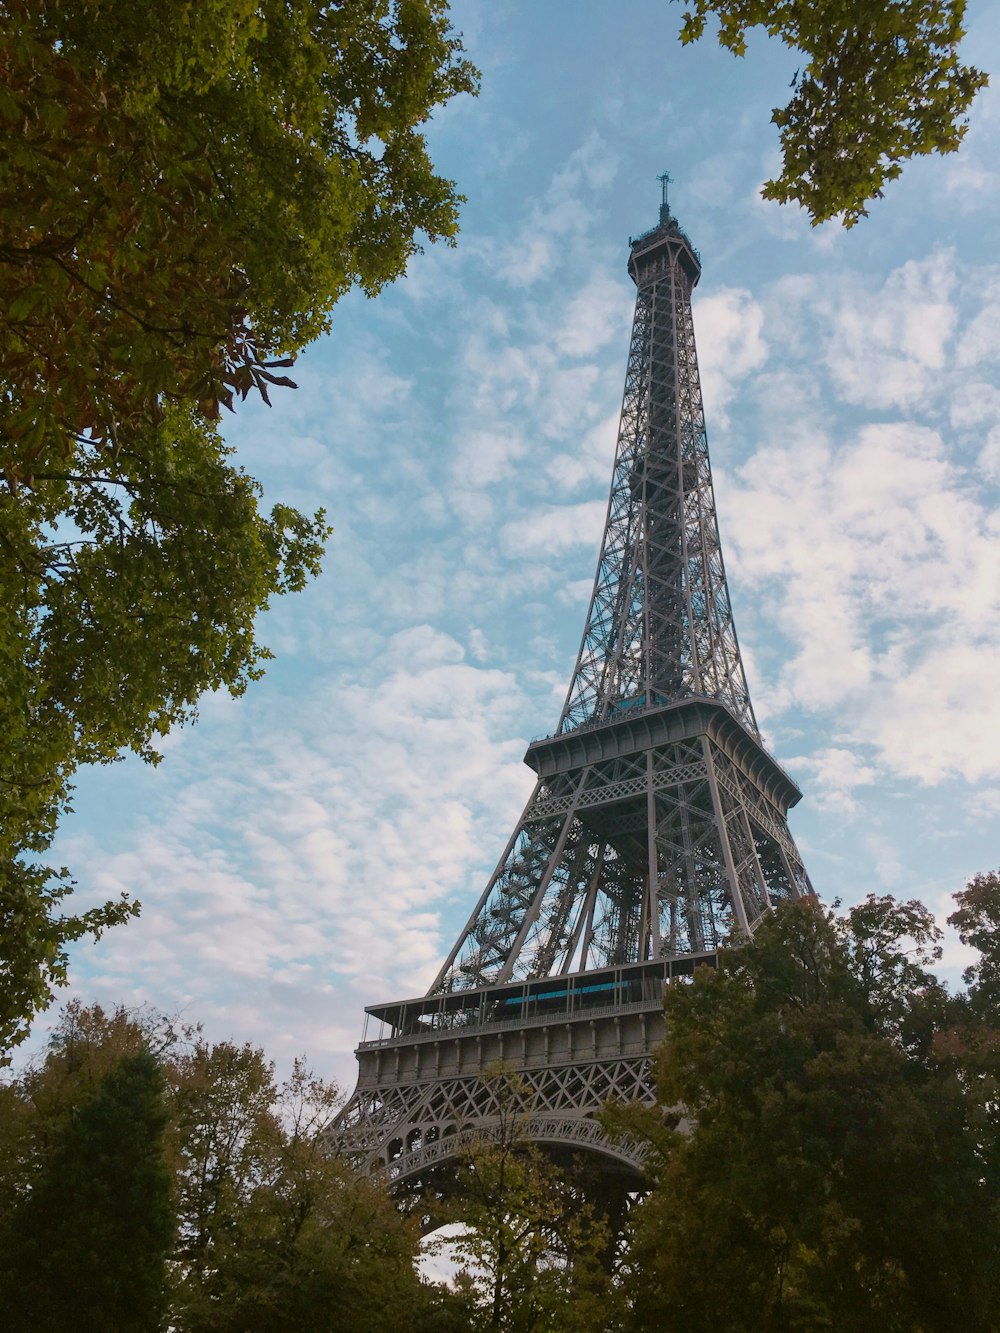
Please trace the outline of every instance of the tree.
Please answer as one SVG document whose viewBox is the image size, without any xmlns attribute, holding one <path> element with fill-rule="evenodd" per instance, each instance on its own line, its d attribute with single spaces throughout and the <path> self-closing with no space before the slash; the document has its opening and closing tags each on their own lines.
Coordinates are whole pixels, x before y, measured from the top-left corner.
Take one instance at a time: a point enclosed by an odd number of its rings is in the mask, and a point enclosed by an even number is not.
<svg viewBox="0 0 1000 1333">
<path fill-rule="evenodd" d="M 699 968 L 692 983 L 672 986 L 666 996 L 667 1037 L 655 1060 L 660 1126 L 652 1137 L 661 1152 L 650 1195 L 635 1211 L 628 1286 L 634 1326 L 771 1330 L 802 1329 L 987 1330 L 996 1326 L 996 1274 L 1000 1246 L 995 1179 L 987 1174 L 976 1131 L 978 1108 L 966 1081 L 938 1047 L 957 1011 L 925 965 L 935 957 L 933 920 L 919 904 L 871 898 L 840 920 L 806 902 L 782 907 L 743 948 L 724 954 L 718 972 Z"/>
<path fill-rule="evenodd" d="M 268 358 L 286 359 L 324 331 L 334 302 L 355 284 L 371 295 L 402 272 L 421 232 L 450 239 L 456 231 L 457 199 L 452 183 L 435 175 L 420 128 L 434 107 L 475 86 L 475 76 L 449 26 L 445 0 L 218 0 L 139 7 L 125 0 L 2 0 L 0 117 L 11 130 L 0 174 L 1 362 L 7 389 L 2 416 L 7 476 L 20 484 L 78 452 L 144 434 L 164 401 L 198 403 L 211 417 L 226 398 L 271 384 Z"/>
<path fill-rule="evenodd" d="M 382 1185 L 356 1176 L 345 1162 L 332 1154 L 325 1132 L 332 1120 L 337 1091 L 310 1077 L 300 1063 L 278 1097 L 281 1131 L 271 1167 L 241 1198 L 231 1197 L 227 1217 L 218 1216 L 211 1255 L 181 1289 L 173 1314 L 178 1329 L 201 1333 L 351 1333 L 360 1328 L 376 1333 L 395 1333 L 399 1328 L 437 1330 L 434 1293 L 418 1278 L 414 1266 L 419 1237 L 416 1222 L 402 1215 Z"/>
<path fill-rule="evenodd" d="M 486 1072 L 483 1080 L 493 1085 L 498 1114 L 495 1134 L 465 1146 L 441 1211 L 449 1221 L 462 1223 L 463 1231 L 442 1241 L 440 1246 L 466 1265 L 461 1274 L 475 1301 L 474 1328 L 522 1333 L 550 1333 L 569 1328 L 583 1332 L 605 1328 L 611 1281 L 601 1262 L 608 1243 L 607 1230 L 590 1205 L 552 1163 L 524 1140 L 528 1088 L 514 1073 L 500 1066 Z"/>
<path fill-rule="evenodd" d="M 41 852 L 47 845 L 47 836 L 36 835 L 16 841 L 13 854 L 0 852 L 0 1044 L 0 1069 L 11 1064 L 10 1050 L 28 1035 L 31 1019 L 51 1002 L 54 987 L 65 983 L 68 966 L 67 945 L 87 935 L 99 939 L 104 930 L 137 914 L 138 904 L 125 898 L 75 915 L 60 915 L 61 902 L 73 891 L 67 871 L 23 861 L 18 855 L 25 846 Z M 5 791 L 0 778 L 0 817 L 2 821 Z"/>
<path fill-rule="evenodd" d="M 165 1307 L 165 1264 L 173 1237 L 170 1178 L 163 1156 L 163 1135 L 167 1120 L 162 1069 L 148 1050 L 125 1056 L 103 1077 L 95 1097 L 79 1106 L 66 1123 L 60 1141 L 35 1174 L 31 1187 L 6 1221 L 0 1282 L 0 1310 L 8 1330 L 78 1330 L 82 1333 L 156 1333 Z"/>
<path fill-rule="evenodd" d="M 382 1185 L 358 1177 L 332 1152 L 328 1134 L 341 1099 L 337 1088 L 312 1075 L 301 1060 L 281 1088 L 275 1087 L 273 1067 L 257 1047 L 197 1041 L 192 1049 L 170 1062 L 178 1229 L 171 1323 L 182 1333 L 278 1333 L 287 1329 L 311 1333 L 393 1332 L 400 1327 L 436 1333 L 443 1297 L 420 1281 L 413 1265 L 419 1239 L 415 1223 L 401 1215 Z"/>
<path fill-rule="evenodd" d="M 133 1011 L 120 1007 L 108 1014 L 98 1004 L 88 1009 L 75 999 L 67 1004 L 52 1032 L 44 1059 L 31 1062 L 17 1077 L 0 1082 L 0 1216 L 7 1216 L 30 1192 L 37 1172 L 61 1143 L 75 1114 L 98 1095 L 105 1079 L 123 1059 L 150 1050 L 160 1061 L 185 1038 L 166 1020 L 151 1011 Z"/>
<path fill-rule="evenodd" d="M 792 80 L 793 97 L 785 107 L 773 110 L 772 121 L 779 127 L 783 158 L 782 175 L 765 183 L 762 196 L 783 203 L 797 201 L 809 214 L 813 226 L 839 215 L 845 228 L 867 215 L 866 203 L 882 196 L 884 186 L 902 173 L 901 163 L 918 154 L 956 152 L 967 130 L 966 113 L 977 91 L 988 83 L 988 75 L 958 60 L 966 0 L 791 0 L 684 0 L 687 6 L 680 37 L 684 45 L 702 37 L 709 13 L 718 16 L 718 43 L 739 57 L 745 55 L 747 30 L 759 26 L 808 58 Z"/>
<path fill-rule="evenodd" d="M 956 898 L 957 909 L 949 918 L 949 924 L 958 929 L 962 943 L 977 949 L 980 958 L 963 973 L 969 991 L 957 998 L 951 1010 L 952 1024 L 935 1035 L 935 1056 L 959 1079 L 974 1110 L 971 1129 L 983 1167 L 983 1185 L 990 1190 L 994 1215 L 1000 1218 L 1000 871 L 974 875 Z M 1000 1290 L 1000 1266 L 994 1270 L 994 1284 Z"/>
<path fill-rule="evenodd" d="M 179 1029 L 157 1014 L 117 1009 L 111 1014 L 73 1002 L 62 1017 L 45 1058 L 0 1086 L 0 1217 L 14 1219 L 0 1243 L 0 1313 L 14 1312 L 5 1326 L 18 1329 L 36 1319 L 43 1329 L 129 1330 L 162 1325 L 143 1321 L 147 1307 L 137 1287 L 154 1271 L 153 1251 L 141 1247 L 163 1222 L 157 1197 L 142 1190 L 133 1144 L 148 1121 L 139 1101 L 123 1096 L 115 1081 L 152 1058 L 159 1083 L 159 1163 L 169 1183 L 167 1241 L 169 1280 L 164 1300 L 161 1253 L 157 1301 L 178 1333 L 260 1333 L 302 1329 L 302 1333 L 347 1333 L 359 1328 L 390 1333 L 401 1327 L 423 1333 L 465 1328 L 459 1299 L 420 1280 L 414 1266 L 419 1230 L 378 1183 L 357 1178 L 332 1152 L 329 1131 L 340 1102 L 338 1091 L 296 1062 L 291 1078 L 276 1088 L 273 1067 L 258 1047 L 206 1043 L 196 1028 Z M 136 1233 L 128 1244 L 115 1241 L 114 1226 L 129 1223 Z M 79 1317 L 58 1303 L 72 1301 L 77 1288 L 85 1293 Z M 119 1131 L 124 1165 L 116 1176 L 113 1156 Z M 120 1261 L 136 1269 L 127 1282 L 117 1272 Z M 43 1255 L 45 1227 L 53 1237 L 52 1255 Z M 99 1307 L 101 1291 L 107 1296 L 107 1316 L 89 1313 Z M 104 1137 L 98 1141 L 86 1126 L 96 1121 Z M 52 1291 L 33 1302 L 36 1283 Z M 123 1130 L 117 1116 L 130 1114 L 132 1127 Z"/>
<path fill-rule="evenodd" d="M 963 978 L 969 989 L 968 1002 L 995 1026 L 1000 1019 L 1000 871 L 974 875 L 963 890 L 955 896 L 956 910 L 947 920 L 959 931 L 961 942 L 976 949 L 980 955 L 979 960 L 967 969 Z"/>
<path fill-rule="evenodd" d="M 275 1109 L 274 1068 L 259 1048 L 225 1042 L 212 1045 L 198 1039 L 191 1051 L 181 1054 L 171 1062 L 172 1099 L 171 1104 L 177 1159 L 178 1260 L 184 1288 L 199 1288 L 218 1265 L 217 1253 L 256 1189 L 273 1178 L 277 1170 L 282 1131 Z"/>
<path fill-rule="evenodd" d="M 420 127 L 434 108 L 476 84 L 442 0 L 208 0 L 137 6 L 129 0 L 0 0 L 0 122 L 7 130 L 0 176 L 0 672 L 0 1061 L 66 977 L 66 944 L 127 919 L 136 905 L 118 901 L 79 915 L 60 915 L 73 881 L 42 863 L 80 764 L 110 761 L 128 749 L 155 763 L 157 739 L 195 715 L 197 699 L 208 688 L 240 695 L 270 655 L 255 637 L 254 620 L 274 596 L 302 588 L 317 569 L 328 530 L 322 511 L 310 518 L 281 503 L 263 513 L 257 483 L 232 463 L 214 425 L 221 406 L 292 381 L 278 371 L 326 328 L 335 301 L 355 284 L 372 296 L 403 270 L 421 234 L 453 240 L 459 200 L 452 183 L 435 174 Z"/>
</svg>

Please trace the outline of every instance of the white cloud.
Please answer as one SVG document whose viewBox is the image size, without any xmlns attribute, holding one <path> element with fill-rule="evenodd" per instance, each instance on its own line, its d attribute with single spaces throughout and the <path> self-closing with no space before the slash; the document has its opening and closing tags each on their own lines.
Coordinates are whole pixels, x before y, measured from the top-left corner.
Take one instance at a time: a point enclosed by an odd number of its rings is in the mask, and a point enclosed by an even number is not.
<svg viewBox="0 0 1000 1333">
<path fill-rule="evenodd" d="M 1000 360 L 1000 290 L 1000 274 L 993 274 L 988 277 L 978 294 L 982 307 L 964 330 L 958 344 L 956 362 L 962 367 L 978 366 L 984 363 L 994 363 Z"/>
<path fill-rule="evenodd" d="M 480 628 L 474 626 L 468 633 L 469 650 L 474 660 L 481 663 L 487 661 L 489 657 L 489 645 L 486 636 Z"/>
<path fill-rule="evenodd" d="M 856 815 L 862 808 L 854 794 L 857 788 L 872 786 L 878 779 L 877 770 L 854 750 L 843 747 L 828 747 L 806 755 L 799 755 L 787 761 L 788 767 L 811 775 L 810 791 L 819 806 L 834 813 Z"/>
<path fill-rule="evenodd" d="M 987 434 L 981 450 L 977 459 L 978 466 L 984 475 L 991 481 L 1000 481 L 1000 423 L 997 423 Z"/>
<path fill-rule="evenodd" d="M 571 357 L 589 358 L 609 344 L 620 345 L 626 339 L 632 304 L 629 293 L 622 283 L 605 274 L 597 274 L 586 281 L 585 285 L 571 297 L 567 305 L 563 322 L 552 331 L 551 341 L 561 354 Z"/>
<path fill-rule="evenodd" d="M 544 197 L 531 208 L 528 218 L 508 245 L 501 248 L 496 258 L 496 272 L 513 287 L 528 287 L 544 278 L 563 257 L 562 251 L 589 228 L 588 196 L 605 191 L 615 177 L 618 165 L 617 156 L 600 134 L 593 130 L 555 175 Z"/>
<path fill-rule="evenodd" d="M 570 547 L 582 545 L 597 548 L 603 528 L 607 507 L 605 501 L 589 501 L 576 504 L 537 506 L 530 517 L 509 521 L 501 530 L 501 543 L 508 556 L 535 556 L 559 553 Z"/>
<path fill-rule="evenodd" d="M 881 887 L 888 890 L 897 888 L 903 878 L 903 863 L 899 848 L 890 838 L 878 833 L 868 833 L 865 837 L 864 842 L 872 863 L 876 879 Z"/>
<path fill-rule="evenodd" d="M 973 429 L 987 423 L 1000 422 L 1000 388 L 993 384 L 979 380 L 970 380 L 956 385 L 948 404 L 949 418 L 952 425 L 959 429 Z"/>
<path fill-rule="evenodd" d="M 956 774 L 971 782 L 1000 776 L 1000 697 L 996 691 L 997 664 L 1000 659 L 1000 640 L 995 623 L 985 639 L 971 642 L 947 629 L 925 635 L 925 641 L 898 670 L 886 678 L 862 702 L 857 728 L 875 746 L 883 761 L 899 774 L 932 784 Z"/>
<path fill-rule="evenodd" d="M 873 408 L 911 407 L 927 402 L 937 391 L 936 373 L 942 369 L 956 325 L 957 312 L 954 300 L 956 281 L 953 258 L 948 252 L 939 252 L 924 261 L 910 261 L 894 271 L 878 291 L 869 291 L 855 280 L 825 303 L 830 311 L 831 327 L 826 346 L 826 363 L 839 392 L 852 402 Z"/>
<path fill-rule="evenodd" d="M 617 410 L 580 435 L 571 437 L 572 449 L 552 457 L 547 468 L 548 475 L 561 493 L 567 495 L 584 485 L 609 485 L 612 473 L 620 414 Z"/>
<path fill-rule="evenodd" d="M 737 382 L 762 366 L 767 356 L 767 346 L 763 336 L 764 311 L 747 290 L 739 288 L 725 288 L 695 299 L 694 315 L 698 341 L 700 373 L 707 416 L 713 425 L 723 427 L 728 421 L 726 409 L 733 396 Z"/>
<path fill-rule="evenodd" d="M 456 460 L 456 473 L 479 486 L 491 484 L 508 475 L 516 464 L 526 453 L 528 446 L 525 439 L 511 431 L 480 430 L 465 434 L 459 445 Z"/>
<path fill-rule="evenodd" d="M 219 1034 L 241 1029 L 238 995 L 245 996 L 249 1027 L 271 1054 L 285 1061 L 302 1049 L 348 1083 L 363 1004 L 426 989 L 506 836 L 495 824 L 498 810 L 512 823 L 533 779 L 520 762 L 524 741 L 515 738 L 526 706 L 510 674 L 468 664 L 460 643 L 423 624 L 392 635 L 372 660 L 366 681 L 326 677 L 284 710 L 257 711 L 254 725 L 237 739 L 207 723 L 172 765 L 155 824 L 146 822 L 112 853 L 81 834 L 64 849 L 94 897 L 128 891 L 143 900 L 143 917 L 104 938 L 86 993 L 186 1010 Z M 461 899 L 455 919 L 446 901 Z"/>
<path fill-rule="evenodd" d="M 781 705 L 837 711 L 838 730 L 868 743 L 888 770 L 929 783 L 955 773 L 973 781 L 1000 772 L 1000 697 L 992 687 L 1000 648 L 1000 551 L 997 513 L 964 472 L 947 458 L 942 437 L 925 427 L 898 423 L 866 426 L 837 450 L 818 439 L 760 451 L 743 467 L 728 521 L 742 576 L 764 589 L 790 649 L 779 673 Z"/>
<path fill-rule="evenodd" d="M 391 665 L 411 670 L 418 668 L 425 669 L 461 662 L 464 656 L 464 649 L 454 639 L 429 625 L 423 624 L 395 633 L 389 640 L 386 652 L 386 659 Z"/>
</svg>

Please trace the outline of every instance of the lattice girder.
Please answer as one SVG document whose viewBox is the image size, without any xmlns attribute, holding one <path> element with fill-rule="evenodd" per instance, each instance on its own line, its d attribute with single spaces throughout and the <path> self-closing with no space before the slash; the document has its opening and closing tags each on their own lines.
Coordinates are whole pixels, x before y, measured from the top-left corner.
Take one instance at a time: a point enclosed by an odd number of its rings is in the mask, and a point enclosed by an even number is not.
<svg viewBox="0 0 1000 1333">
<path fill-rule="evenodd" d="M 715 949 L 731 934 L 747 934 L 775 901 L 810 890 L 785 821 L 785 809 L 741 766 L 734 740 L 727 747 L 709 733 L 695 705 L 677 704 L 659 711 L 665 726 L 683 734 L 671 741 L 621 739 L 614 753 L 540 778 L 505 855 L 433 987 L 442 991 L 658 957 L 663 951 L 694 952 Z M 608 723 L 597 743 L 623 732 L 626 724 Z M 758 743 L 740 727 L 741 741 L 762 756 Z"/>
<path fill-rule="evenodd" d="M 636 285 L 636 303 L 606 522 L 582 642 L 556 732 L 530 746 L 525 758 L 539 778 L 502 856 L 425 998 L 368 1009 L 388 1034 L 360 1046 L 360 1085 L 337 1123 L 342 1149 L 361 1165 L 397 1181 L 417 1180 L 450 1159 L 465 1142 L 495 1132 L 500 1116 L 486 1071 L 499 1061 L 523 1078 L 527 1090 L 526 1135 L 535 1142 L 589 1151 L 618 1170 L 642 1171 L 639 1146 L 609 1143 L 595 1116 L 608 1097 L 651 1101 L 650 1052 L 663 1033 L 663 984 L 713 960 L 720 944 L 747 937 L 774 905 L 813 892 L 785 818 L 799 790 L 763 748 L 752 708 L 735 630 L 717 522 L 691 307 L 701 263 L 663 201 L 659 226 L 631 243 L 629 270 Z"/>
<path fill-rule="evenodd" d="M 339 1119 L 338 1148 L 364 1171 L 384 1174 L 394 1181 L 405 1180 L 454 1155 L 469 1141 L 495 1132 L 503 1117 L 502 1092 L 496 1080 L 484 1076 L 501 1062 L 517 1073 L 524 1110 L 520 1132 L 527 1140 L 591 1151 L 638 1172 L 644 1151 L 636 1142 L 610 1140 L 594 1118 L 608 1100 L 653 1102 L 654 1094 L 647 1053 L 650 1042 L 663 1035 L 659 1005 L 645 1000 L 618 1016 L 596 1011 L 594 1018 L 579 1017 L 512 1034 L 486 1030 L 442 1035 L 441 1040 L 409 1047 L 401 1063 L 398 1044 L 390 1042 L 360 1048 L 361 1074 L 357 1091 Z"/>
</svg>

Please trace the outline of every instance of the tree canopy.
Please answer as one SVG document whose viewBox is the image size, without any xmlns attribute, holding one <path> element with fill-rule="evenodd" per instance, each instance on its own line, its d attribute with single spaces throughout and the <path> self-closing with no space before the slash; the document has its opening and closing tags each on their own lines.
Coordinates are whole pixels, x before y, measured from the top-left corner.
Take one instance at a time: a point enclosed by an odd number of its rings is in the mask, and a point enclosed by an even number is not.
<svg viewBox="0 0 1000 1333">
<path fill-rule="evenodd" d="M 500 1112 L 494 1134 L 465 1144 L 446 1179 L 435 1175 L 416 1209 L 406 1193 L 394 1200 L 380 1181 L 358 1178 L 335 1152 L 336 1091 L 299 1061 L 280 1087 L 263 1052 L 252 1045 L 209 1044 L 197 1028 L 178 1029 L 152 1015 L 68 1005 L 44 1059 L 0 1085 L 0 1315 L 11 1327 L 154 1328 L 153 1310 L 178 1333 L 351 1333 L 357 1328 L 435 1333 L 681 1330 L 734 1333 L 871 1333 L 989 1333 L 999 1325 L 1000 1261 L 1000 872 L 975 876 L 958 896 L 950 922 L 976 954 L 962 993 L 950 994 L 933 975 L 939 931 L 923 906 L 871 896 L 842 917 L 806 901 L 785 905 L 761 924 L 752 940 L 666 991 L 667 1037 L 653 1057 L 657 1104 L 608 1107 L 604 1122 L 649 1141 L 649 1189 L 619 1235 L 578 1167 L 556 1165 L 525 1141 L 530 1093 L 510 1069 L 493 1069 Z M 423 1213 L 467 1228 L 450 1246 L 459 1268 L 451 1288 L 426 1283 L 414 1270 Z M 59 1305 L 68 1290 L 82 1293 L 79 1318 Z"/>
<path fill-rule="evenodd" d="M 435 175 L 420 128 L 434 107 L 475 86 L 475 74 L 450 31 L 445 0 L 172 0 L 150 7 L 119 0 L 2 0 L 0 120 L 9 128 L 0 173 L 0 363 L 6 387 L 0 418 L 8 479 L 22 484 L 86 446 L 94 450 L 145 433 L 166 400 L 197 404 L 210 417 L 222 402 L 273 382 L 268 361 L 292 356 L 325 329 L 334 302 L 355 284 L 372 295 L 401 273 L 421 234 L 451 239 L 457 228 L 457 198 L 452 182 Z"/>
<path fill-rule="evenodd" d="M 839 215 L 846 228 L 868 214 L 866 204 L 882 195 L 885 184 L 901 175 L 902 163 L 916 155 L 956 152 L 967 130 L 965 115 L 977 91 L 988 83 L 987 74 L 958 60 L 966 0 L 717 0 L 683 0 L 687 7 L 680 38 L 685 45 L 702 37 L 710 13 L 718 17 L 718 43 L 739 57 L 746 53 L 748 30 L 759 26 L 807 58 L 792 82 L 793 96 L 786 106 L 774 109 L 771 120 L 779 127 L 783 161 L 782 175 L 765 183 L 762 197 L 784 203 L 795 201 L 807 210 L 813 226 Z"/>
<path fill-rule="evenodd" d="M 166 1308 L 166 1259 L 173 1243 L 174 1219 L 170 1196 L 171 1180 L 162 1149 L 167 1119 L 163 1071 L 151 1052 L 142 1050 L 121 1057 L 99 1081 L 96 1092 L 63 1120 L 50 1150 L 43 1155 L 31 1180 L 2 1226 L 3 1258 L 0 1262 L 0 1308 L 5 1329 L 79 1330 L 84 1333 L 156 1333 Z"/>
<path fill-rule="evenodd" d="M 987 1330 L 996 1327 L 1000 1228 L 996 1096 L 997 1008 L 976 1010 L 977 994 L 951 998 L 926 967 L 935 959 L 937 928 L 922 906 L 869 897 L 841 920 L 807 902 L 782 908 L 763 923 L 750 943 L 725 955 L 717 972 L 700 968 L 692 983 L 667 989 L 667 1038 L 655 1057 L 659 1112 L 618 1119 L 654 1144 L 654 1188 L 634 1215 L 629 1294 L 635 1326 L 773 1331 L 790 1329 Z M 960 894 L 959 924 L 996 958 L 1000 879 Z"/>
<path fill-rule="evenodd" d="M 334 302 L 354 285 L 373 295 L 402 271 L 422 237 L 453 239 L 459 201 L 453 183 L 435 174 L 421 129 L 433 109 L 476 84 L 442 0 L 170 0 L 152 7 L 114 0 L 0 0 L 0 122 L 7 130 L 0 168 L 0 745 L 0 1060 L 66 975 L 67 943 L 125 920 L 136 906 L 120 901 L 75 916 L 60 914 L 73 881 L 42 862 L 80 764 L 110 761 L 128 749 L 155 763 L 157 739 L 194 715 L 199 695 L 218 688 L 240 695 L 270 655 L 255 633 L 255 619 L 274 597 L 303 587 L 318 565 L 329 530 L 322 512 L 309 516 L 279 502 L 265 511 L 257 482 L 234 464 L 215 426 L 221 407 L 293 382 L 282 372 L 297 352 L 325 330 Z"/>
<path fill-rule="evenodd" d="M 417 1222 L 400 1212 L 382 1184 L 358 1178 L 332 1150 L 327 1132 L 340 1101 L 338 1091 L 298 1062 L 280 1087 L 262 1050 L 252 1046 L 206 1042 L 196 1028 L 177 1029 L 156 1015 L 70 1004 L 56 1029 L 45 1058 L 0 1086 L 0 1254 L 0 1313 L 5 1328 L 152 1330 L 167 1326 L 181 1333 L 353 1333 L 355 1329 L 439 1333 L 462 1302 L 419 1278 L 414 1265 L 419 1237 Z"/>
</svg>

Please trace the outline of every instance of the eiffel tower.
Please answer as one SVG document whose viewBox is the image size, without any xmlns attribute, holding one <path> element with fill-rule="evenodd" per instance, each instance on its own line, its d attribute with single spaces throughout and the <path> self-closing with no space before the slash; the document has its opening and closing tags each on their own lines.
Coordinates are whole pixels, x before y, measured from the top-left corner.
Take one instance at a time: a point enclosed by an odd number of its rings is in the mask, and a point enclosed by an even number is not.
<svg viewBox="0 0 1000 1333">
<path fill-rule="evenodd" d="M 524 1136 L 558 1157 L 585 1154 L 598 1175 L 639 1184 L 644 1149 L 606 1136 L 595 1115 L 608 1098 L 653 1101 L 649 1053 L 663 1035 L 662 998 L 665 984 L 713 962 L 721 943 L 747 937 L 776 903 L 813 892 L 785 819 L 800 790 L 763 747 L 750 700 L 730 603 L 718 531 L 692 320 L 691 295 L 701 273 L 700 257 L 670 211 L 665 173 L 659 223 L 630 242 L 629 269 L 637 294 L 607 519 L 586 625 L 568 694 L 554 735 L 530 744 L 524 760 L 538 776 L 535 788 L 483 894 L 425 997 L 369 1007 L 359 1057 L 359 1085 L 338 1121 L 342 1148 L 363 1168 L 404 1186 L 428 1177 L 472 1138 L 495 1133 L 501 1118 L 499 1081 L 481 1075 L 498 1064 L 518 1073 L 524 1093 Z"/>
</svg>

